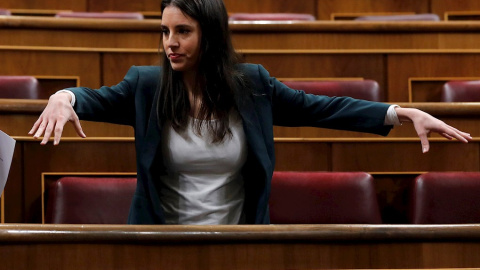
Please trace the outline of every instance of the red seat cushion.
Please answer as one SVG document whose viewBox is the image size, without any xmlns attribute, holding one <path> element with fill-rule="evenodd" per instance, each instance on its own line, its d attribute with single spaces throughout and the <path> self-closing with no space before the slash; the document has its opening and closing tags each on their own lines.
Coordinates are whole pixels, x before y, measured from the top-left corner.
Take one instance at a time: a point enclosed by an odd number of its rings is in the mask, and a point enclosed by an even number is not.
<svg viewBox="0 0 480 270">
<path fill-rule="evenodd" d="M 260 20 L 267 21 L 314 21 L 317 19 L 313 15 L 309 14 L 289 13 L 234 13 L 229 16 L 229 21 L 256 21 Z"/>
<path fill-rule="evenodd" d="M 335 96 L 347 96 L 359 99 L 374 101 L 382 101 L 382 96 L 377 82 L 373 80 L 360 80 L 356 81 L 281 81 L 286 85 L 291 88 L 299 90 L 304 90 L 306 93 L 318 95 Z"/>
<path fill-rule="evenodd" d="M 11 15 L 11 11 L 6 9 L 0 9 L 0 15 L 8 16 Z"/>
<path fill-rule="evenodd" d="M 273 176 L 271 188 L 271 195 L 269 203 L 270 211 L 270 219 L 272 224 L 377 224 L 381 223 L 381 218 L 372 176 L 367 173 L 361 172 L 280 172 L 276 171 Z"/>
<path fill-rule="evenodd" d="M 45 223 L 76 224 L 126 224 L 130 206 L 136 186 L 136 178 L 75 177 L 63 177 L 53 183 L 48 191 L 47 210 L 45 218 Z"/>
<path fill-rule="evenodd" d="M 36 78 L 31 76 L 0 76 L 0 98 L 23 99 L 37 99 L 39 95 L 38 90 L 39 92 L 39 87 L 38 82 Z"/>
<path fill-rule="evenodd" d="M 480 102 L 480 81 L 451 81 L 446 83 L 445 83 L 442 89 L 441 96 L 441 101 L 446 102 Z"/>
<path fill-rule="evenodd" d="M 56 14 L 56 17 L 75 18 L 83 18 L 104 19 L 126 19 L 141 20 L 144 18 L 143 14 L 136 12 L 69 12 L 65 11 L 67 12 L 60 12 Z"/>
<path fill-rule="evenodd" d="M 430 14 L 426 13 L 428 14 L 422 14 L 400 15 L 396 15 L 374 16 L 363 16 L 355 18 L 355 20 L 360 21 L 440 21 L 440 17 L 438 15 L 434 14 Z"/>
<path fill-rule="evenodd" d="M 428 173 L 420 175 L 416 178 L 411 203 L 411 222 L 415 224 L 445 224 L 468 223 L 480 223 L 480 172 L 438 172 L 436 173 Z"/>
</svg>

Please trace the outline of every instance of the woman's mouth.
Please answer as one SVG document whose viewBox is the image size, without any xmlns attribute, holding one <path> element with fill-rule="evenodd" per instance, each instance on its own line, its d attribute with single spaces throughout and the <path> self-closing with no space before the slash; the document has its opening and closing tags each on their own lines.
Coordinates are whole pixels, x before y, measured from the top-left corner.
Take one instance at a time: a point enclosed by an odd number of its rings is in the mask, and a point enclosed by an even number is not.
<svg viewBox="0 0 480 270">
<path fill-rule="evenodd" d="M 182 54 L 181 54 L 172 53 L 168 55 L 168 58 L 171 60 L 176 60 L 183 56 Z"/>
</svg>

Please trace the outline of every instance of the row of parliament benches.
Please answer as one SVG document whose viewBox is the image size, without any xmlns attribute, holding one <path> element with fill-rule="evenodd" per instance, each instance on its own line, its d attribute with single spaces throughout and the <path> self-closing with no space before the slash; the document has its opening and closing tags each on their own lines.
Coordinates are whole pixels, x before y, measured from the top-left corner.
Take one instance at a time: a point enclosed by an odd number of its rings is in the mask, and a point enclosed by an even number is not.
<svg viewBox="0 0 480 270">
<path fill-rule="evenodd" d="M 351 79 L 320 79 L 308 80 L 296 79 L 296 80 L 289 79 L 280 81 L 292 89 L 301 90 L 308 94 L 331 96 L 346 96 L 358 99 L 380 102 L 384 101 L 383 94 L 377 82 L 373 80 Z M 48 99 L 50 95 L 61 89 L 78 86 L 78 84 L 65 85 L 62 88 L 60 84 L 50 86 L 53 88 L 47 88 L 46 82 L 41 78 L 40 80 L 33 76 L 0 76 L 0 98 L 7 99 Z M 458 80 L 456 81 L 447 81 L 439 90 L 440 102 L 480 102 L 480 80 Z M 39 81 L 43 82 L 41 85 Z M 433 96 L 433 93 L 429 93 Z"/>
<path fill-rule="evenodd" d="M 107 268 L 180 269 L 355 269 L 479 268 L 480 264 L 477 255 L 480 251 L 480 237 L 478 225 L 409 226 L 405 225 L 330 225 L 292 226 L 286 225 L 250 226 L 111 226 L 16 224 L 0 224 L 0 256 L 4 269 L 103 269 Z M 419 142 L 409 128 L 395 129 L 390 138 L 357 137 L 358 134 L 323 131 L 323 137 L 317 137 L 316 130 L 276 130 L 277 134 L 296 134 L 301 136 L 276 138 L 277 164 L 278 170 L 303 169 L 334 171 L 371 171 L 384 203 L 405 199 L 403 191 L 410 180 L 426 171 L 441 170 L 480 171 L 480 149 L 476 139 L 469 146 L 436 138 L 432 139 L 432 151 L 426 155 L 421 154 Z M 72 129 L 67 129 L 65 138 L 59 146 L 39 146 L 39 142 L 23 136 L 29 129 L 44 105 L 44 101 L 14 101 L 2 101 L 0 121 L 17 137 L 17 147 L 10 178 L 2 200 L 9 212 L 1 213 L 7 223 L 38 222 L 41 214 L 41 176 L 43 172 L 89 171 L 130 172 L 135 171 L 134 151 L 131 130 L 107 125 L 84 123 L 87 135 L 101 135 L 84 140 L 76 139 Z M 474 137 L 480 134 L 475 116 L 479 114 L 476 104 L 413 104 L 405 105 L 419 107 L 439 116 L 462 129 L 470 131 Z M 397 208 L 388 212 L 401 215 L 405 209 Z M 301 157 L 292 163 L 292 155 Z M 310 134 L 311 138 L 304 138 L 302 134 Z M 22 64 L 25 70 L 30 65 Z M 100 80 L 91 86 L 97 87 Z M 33 64 L 37 58 L 28 63 Z"/>
<path fill-rule="evenodd" d="M 272 178 L 269 205 L 270 224 L 380 224 L 384 223 L 381 215 L 376 193 L 374 179 L 370 174 L 363 172 L 317 172 L 295 171 L 275 171 Z M 67 175 L 46 173 L 42 175 L 42 223 L 65 224 L 126 224 L 131 203 L 137 183 L 136 175 L 116 173 L 98 175 L 94 174 L 79 174 Z M 418 175 L 412 185 L 408 201 L 409 212 L 408 224 L 453 224 L 480 223 L 480 218 L 478 193 L 480 192 L 480 172 L 434 172 Z"/>
<path fill-rule="evenodd" d="M 442 17 L 445 15 L 445 19 L 462 17 L 472 18 L 471 11 L 480 10 L 480 4 L 474 0 L 459 1 L 455 0 L 423 0 L 419 1 L 411 0 L 396 1 L 390 0 L 386 1 L 370 0 L 302 0 L 301 5 L 294 1 L 282 0 L 265 0 L 261 1 L 251 0 L 242 1 L 230 0 L 223 0 L 229 13 L 245 12 L 256 13 L 301 13 L 313 15 L 319 20 L 342 19 L 348 19 L 356 16 L 368 14 L 393 14 L 432 13 Z M 101 1 L 87 0 L 74 1 L 52 0 L 34 1 L 22 0 L 18 1 L 12 0 L 5 0 L 0 4 L 0 8 L 11 9 L 14 14 L 44 16 L 50 16 L 61 10 L 97 12 L 110 11 L 142 12 L 146 17 L 160 17 L 160 0 L 143 0 L 131 2 L 116 0 Z"/>
<path fill-rule="evenodd" d="M 308 23 L 232 24 L 233 37 L 237 49 L 245 62 L 262 64 L 274 76 L 283 80 L 327 80 L 331 79 L 348 80 L 376 80 L 379 84 L 383 100 L 390 102 L 425 102 L 440 101 L 440 88 L 448 80 L 479 80 L 480 76 L 476 68 L 480 52 L 477 47 L 480 41 L 480 23 L 455 23 L 451 22 L 386 24 L 380 23 L 354 24 L 349 22 L 327 23 L 312 22 Z M 50 18 L 21 18 L 0 18 L 0 34 L 5 38 L 0 40 L 0 55 L 5 62 L 0 68 L 0 75 L 32 75 L 41 79 L 46 86 L 46 96 L 63 87 L 80 85 L 94 88 L 118 83 L 131 65 L 158 65 L 160 61 L 159 40 L 159 20 L 130 23 L 112 21 L 99 24 L 88 20 L 58 20 Z"/>
<path fill-rule="evenodd" d="M 345 22 L 340 23 L 246 24 L 232 24 L 234 40 L 245 61 L 263 64 L 273 76 L 283 79 L 351 78 L 358 79 L 375 79 L 384 91 L 385 101 L 398 103 L 402 106 L 420 108 L 477 137 L 480 133 L 477 104 L 449 104 L 423 103 L 431 93 L 431 89 L 451 79 L 478 79 L 477 62 L 480 51 L 477 51 L 479 23 L 454 23 L 390 24 L 370 23 L 361 25 Z M 7 75 L 37 75 L 59 81 L 96 88 L 101 85 L 113 85 L 120 81 L 131 65 L 158 64 L 159 21 L 147 21 L 128 23 L 116 21 L 99 24 L 86 20 L 54 20 L 50 18 L 1 18 L 0 33 L 7 38 L 0 40 L 0 54 L 4 60 L 0 73 Z M 420 145 L 412 127 L 395 128 L 389 138 L 372 137 L 371 135 L 306 128 L 293 129 L 277 127 L 275 131 L 278 170 L 365 171 L 375 174 L 384 205 L 397 205 L 392 209 L 387 209 L 388 221 L 398 222 L 397 213 L 404 218 L 405 211 L 403 201 L 406 188 L 417 175 L 426 171 L 480 171 L 479 151 L 477 141 L 467 145 L 449 142 L 439 138 L 432 139 L 432 151 L 426 155 L 421 154 Z M 133 132 L 130 128 L 96 123 L 84 123 L 83 127 L 89 138 L 85 140 L 77 139 L 71 127 L 65 129 L 65 137 L 59 147 L 41 146 L 35 141 L 25 136 L 45 105 L 46 100 L 34 101 L 4 101 L 1 122 L 4 131 L 17 138 L 17 149 L 11 173 L 12 181 L 8 182 L 5 193 L 5 204 L 9 211 L 5 213 L 5 222 L 40 222 L 40 180 L 42 172 L 135 172 Z M 398 158 L 399 162 L 391 162 L 392 155 Z M 291 156 L 300 156 L 292 162 Z M 452 160 L 452 156 L 461 158 Z"/>
<path fill-rule="evenodd" d="M 465 144 L 440 138 L 436 135 L 431 137 L 431 151 L 422 155 L 420 143 L 412 126 L 405 122 L 403 127 L 395 127 L 388 137 L 343 131 L 311 128 L 295 128 L 275 127 L 276 171 L 332 171 L 336 172 L 365 171 L 373 175 L 383 215 L 387 223 L 403 223 L 406 217 L 405 196 L 414 178 L 422 173 L 430 171 L 480 171 L 480 148 L 477 139 L 480 135 L 480 106 L 476 103 L 463 104 L 451 103 L 398 103 L 404 107 L 414 106 L 426 111 L 463 130 L 470 132 L 475 139 L 470 143 Z M 5 223 L 41 222 L 41 173 L 102 172 L 136 172 L 133 131 L 130 127 L 83 121 L 82 126 L 88 137 L 84 139 L 78 138 L 70 124 L 66 126 L 60 146 L 49 145 L 41 146 L 38 141 L 26 135 L 40 114 L 47 101 L 40 100 L 0 100 L 0 125 L 4 131 L 14 137 L 17 141 L 14 157 L 4 196 L 5 210 Z"/>
</svg>

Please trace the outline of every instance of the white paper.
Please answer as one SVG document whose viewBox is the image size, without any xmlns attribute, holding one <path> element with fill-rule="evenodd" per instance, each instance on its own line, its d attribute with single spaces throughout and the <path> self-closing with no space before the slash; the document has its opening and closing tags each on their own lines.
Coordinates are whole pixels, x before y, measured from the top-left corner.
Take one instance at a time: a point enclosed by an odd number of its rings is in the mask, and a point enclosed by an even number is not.
<svg viewBox="0 0 480 270">
<path fill-rule="evenodd" d="M 12 161 L 15 145 L 16 141 L 5 133 L 0 130 L 0 195 L 2 194 L 7 180 L 10 168 Z"/>
</svg>

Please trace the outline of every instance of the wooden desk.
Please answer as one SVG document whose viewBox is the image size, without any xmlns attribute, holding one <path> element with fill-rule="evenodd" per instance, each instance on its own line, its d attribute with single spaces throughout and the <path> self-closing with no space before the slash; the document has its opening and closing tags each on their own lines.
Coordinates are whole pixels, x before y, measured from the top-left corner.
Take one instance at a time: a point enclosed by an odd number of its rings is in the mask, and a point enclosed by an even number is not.
<svg viewBox="0 0 480 270">
<path fill-rule="evenodd" d="M 365 171 L 374 174 L 383 216 L 386 222 L 395 223 L 404 223 L 406 219 L 406 201 L 408 188 L 415 176 L 426 171 L 480 171 L 480 103 L 463 104 L 447 103 L 399 103 L 404 107 L 417 107 L 430 113 L 463 130 L 470 132 L 475 139 L 469 144 L 452 142 L 438 136 L 431 137 L 431 153 L 422 154 L 420 142 L 413 128 L 406 123 L 403 127 L 396 127 L 388 137 L 343 131 L 309 128 L 287 128 L 275 127 L 276 170 L 323 171 Z M 88 137 L 84 139 L 79 138 L 70 124 L 65 127 L 61 143 L 57 147 L 50 144 L 42 146 L 27 134 L 45 106 L 47 101 L 9 100 L 0 100 L 0 125 L 3 131 L 17 139 L 16 148 L 8 181 L 5 190 L 5 222 L 41 222 L 41 173 L 48 172 L 136 172 L 135 149 L 132 127 L 82 121 L 82 127 Z M 395 156 L 395 163 L 390 159 Z"/>
<path fill-rule="evenodd" d="M 389 269 L 452 268 L 480 268 L 480 228 L 478 224 L 466 225 L 409 226 L 365 225 L 280 225 L 252 226 L 190 226 L 66 225 L 0 225 L 0 257 L 3 269 L 195 269 Z"/>
<path fill-rule="evenodd" d="M 235 49 L 286 49 L 290 50 L 335 49 L 339 50 L 368 49 L 388 49 L 392 50 L 407 49 L 478 49 L 480 37 L 480 22 L 370 22 L 332 21 L 316 21 L 312 22 L 272 22 L 259 24 L 248 22 L 231 22 L 230 27 L 232 31 Z M 122 20 L 100 20 L 40 17 L 9 16 L 0 18 L 0 45 L 23 46 L 81 47 L 86 48 L 118 48 L 155 49 L 159 47 L 161 20 L 128 21 Z"/>
<path fill-rule="evenodd" d="M 235 47 L 247 62 L 263 64 L 272 76 L 283 78 L 330 78 L 357 77 L 376 80 L 379 84 L 386 102 L 414 102 L 439 101 L 439 89 L 444 78 L 462 80 L 480 77 L 477 67 L 480 57 L 480 22 L 339 22 L 317 21 L 288 23 L 280 22 L 262 24 L 246 23 L 230 23 Z M 0 18 L 0 58 L 4 60 L 0 70 L 1 75 L 68 76 L 78 76 L 82 86 L 97 88 L 103 85 L 112 85 L 120 82 L 131 65 L 154 65 L 159 63 L 160 20 L 138 21 L 71 19 L 23 17 L 12 16 Z M 418 78 L 427 78 L 427 84 L 418 82 Z M 428 80 L 437 84 L 428 84 Z"/>
</svg>

